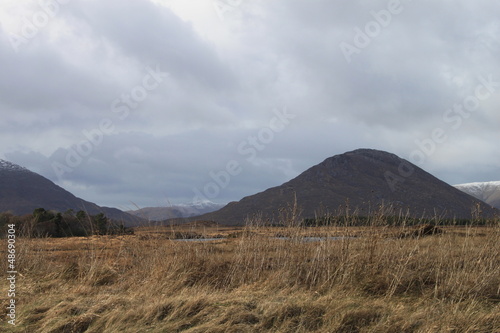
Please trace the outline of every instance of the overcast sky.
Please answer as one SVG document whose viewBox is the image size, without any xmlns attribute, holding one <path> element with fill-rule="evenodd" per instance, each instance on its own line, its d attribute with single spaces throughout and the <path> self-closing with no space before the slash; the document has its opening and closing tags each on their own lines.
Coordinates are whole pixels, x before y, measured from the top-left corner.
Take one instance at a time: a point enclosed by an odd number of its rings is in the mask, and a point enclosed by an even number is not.
<svg viewBox="0 0 500 333">
<path fill-rule="evenodd" d="M 448 183 L 500 180 L 500 21 L 500 2 L 492 0 L 459 1 L 205 0 L 58 0 L 31 1 L 0 0 L 0 158 L 17 163 L 45 176 L 76 195 L 95 203 L 124 209 L 208 200 L 223 204 L 283 183 L 330 156 L 359 148 L 372 148 L 388 151 L 409 160 Z"/>
</svg>

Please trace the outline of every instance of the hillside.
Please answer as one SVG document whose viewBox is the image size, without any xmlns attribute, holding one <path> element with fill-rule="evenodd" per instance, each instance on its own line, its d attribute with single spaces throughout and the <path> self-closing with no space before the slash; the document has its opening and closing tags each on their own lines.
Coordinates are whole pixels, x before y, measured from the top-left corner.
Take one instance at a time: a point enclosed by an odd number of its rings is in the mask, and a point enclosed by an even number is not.
<svg viewBox="0 0 500 333">
<path fill-rule="evenodd" d="M 268 221 L 278 221 L 291 212 L 296 199 L 298 209 L 296 213 L 298 217 L 309 218 L 331 214 L 345 214 L 347 202 L 351 214 L 355 212 L 360 215 L 368 215 L 378 211 L 380 206 L 393 207 L 392 212 L 386 209 L 385 214 L 409 213 L 412 217 L 431 217 L 438 216 L 444 218 L 471 218 L 474 207 L 480 207 L 484 216 L 493 216 L 499 212 L 479 200 L 449 185 L 409 162 L 393 154 L 381 151 L 368 149 L 360 149 L 331 157 L 305 171 L 295 178 L 279 186 L 268 189 L 260 193 L 246 197 L 237 202 L 233 202 L 218 211 L 197 217 L 201 220 L 212 220 L 223 224 L 240 225 L 244 223 L 246 218 L 258 215 Z M 388 174 L 400 177 L 396 185 L 392 189 L 387 178 Z M 413 172 L 407 177 L 399 176 L 402 167 L 406 170 L 412 168 Z"/>
<path fill-rule="evenodd" d="M 490 182 L 478 182 L 462 184 L 453 185 L 458 189 L 498 209 L 500 209 L 500 181 L 494 181 Z"/>
<path fill-rule="evenodd" d="M 141 219 L 114 208 L 102 207 L 77 197 L 46 178 L 25 168 L 10 162 L 4 160 L 0 160 L 0 212 L 4 212 L 8 211 L 16 215 L 31 214 L 35 208 L 42 208 L 64 212 L 70 209 L 75 211 L 83 210 L 92 215 L 103 212 L 108 218 L 123 222 L 127 226 L 138 224 Z"/>
</svg>

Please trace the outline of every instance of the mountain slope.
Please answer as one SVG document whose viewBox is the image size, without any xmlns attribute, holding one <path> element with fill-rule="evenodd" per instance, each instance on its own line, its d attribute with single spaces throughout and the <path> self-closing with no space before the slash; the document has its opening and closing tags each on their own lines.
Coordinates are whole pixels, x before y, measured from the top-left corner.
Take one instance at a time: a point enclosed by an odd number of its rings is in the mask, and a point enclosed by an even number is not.
<svg viewBox="0 0 500 333">
<path fill-rule="evenodd" d="M 437 216 L 451 218 L 470 218 L 473 207 L 479 205 L 486 216 L 493 216 L 497 212 L 479 200 L 460 191 L 438 179 L 430 174 L 393 154 L 381 151 L 368 149 L 360 149 L 331 157 L 307 170 L 295 178 L 281 185 L 231 203 L 218 211 L 197 217 L 201 220 L 211 220 L 226 224 L 243 224 L 247 217 L 261 214 L 264 219 L 279 221 L 282 214 L 292 206 L 296 199 L 301 217 L 312 217 L 328 214 L 344 214 L 347 200 L 351 211 L 356 210 L 359 215 L 368 215 L 378 210 L 379 205 L 394 206 L 394 215 L 402 211 L 416 217 L 432 217 Z M 400 178 L 393 191 L 387 180 L 388 172 Z M 414 169 L 409 177 L 400 177 L 400 171 L 407 171 L 410 166 Z"/>
<path fill-rule="evenodd" d="M 454 187 L 489 204 L 495 208 L 500 209 L 500 181 L 493 181 L 491 182 L 478 182 L 462 184 L 454 185 Z"/>
<path fill-rule="evenodd" d="M 46 178 L 27 169 L 7 161 L 0 159 L 0 212 L 9 211 L 17 215 L 31 214 L 35 208 L 44 208 L 48 210 L 56 210 L 62 212 L 72 209 L 75 211 L 83 210 L 92 215 L 103 212 L 109 218 L 119 221 L 123 221 L 126 226 L 132 225 L 141 222 L 139 218 L 123 212 L 115 208 L 101 207 L 95 204 L 79 198 L 55 184 Z"/>
<path fill-rule="evenodd" d="M 207 213 L 215 211 L 226 205 L 222 204 L 219 204 L 208 202 L 203 203 L 188 205 L 189 204 L 181 205 L 175 205 L 168 207 L 147 207 L 136 210 L 127 211 L 127 213 L 143 218 L 149 221 L 163 221 L 168 219 L 179 218 L 184 218 L 196 216 Z"/>
</svg>

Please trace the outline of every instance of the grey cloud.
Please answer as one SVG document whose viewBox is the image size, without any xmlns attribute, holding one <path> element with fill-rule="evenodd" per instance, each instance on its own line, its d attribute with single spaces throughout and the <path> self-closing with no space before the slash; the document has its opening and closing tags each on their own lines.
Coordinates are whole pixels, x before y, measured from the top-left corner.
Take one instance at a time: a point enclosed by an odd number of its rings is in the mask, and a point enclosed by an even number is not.
<svg viewBox="0 0 500 333">
<path fill-rule="evenodd" d="M 229 70 L 222 64 L 213 50 L 195 34 L 190 25 L 184 22 L 169 10 L 146 1 L 133 0 L 128 2 L 125 7 L 121 1 L 110 1 L 89 5 L 85 3 L 78 3 L 73 10 L 74 15 L 84 20 L 91 27 L 94 38 L 104 38 L 121 51 L 127 56 L 135 58 L 144 63 L 161 65 L 162 69 L 171 73 L 178 78 L 193 83 L 203 84 L 205 88 L 229 89 L 236 84 Z"/>
<path fill-rule="evenodd" d="M 443 119 L 444 112 L 473 94 L 481 76 L 500 82 L 498 61 L 500 24 L 496 18 L 500 5 L 493 1 L 430 2 L 400 1 L 405 9 L 348 63 L 339 46 L 342 41 L 352 43 L 356 27 L 364 28 L 374 18 L 371 12 L 386 9 L 389 1 L 311 2 L 292 0 L 246 2 L 236 9 L 240 13 L 218 23 L 225 36 L 214 34 L 217 29 L 200 32 L 197 22 L 184 21 L 172 10 L 144 0 L 93 2 L 75 0 L 63 8 L 54 21 L 68 30 L 56 32 L 57 24 L 50 25 L 17 54 L 12 51 L 3 26 L 0 41 L 0 61 L 3 65 L 0 80 L 0 155 L 43 174 L 81 197 L 105 205 L 121 207 L 134 203 L 141 206 L 190 201 L 194 195 L 193 188 L 201 189 L 213 180 L 210 173 L 223 171 L 229 161 L 237 161 L 243 170 L 212 199 L 217 202 L 228 202 L 282 183 L 329 156 L 362 147 L 387 150 L 406 158 L 419 147 L 417 141 L 428 140 L 434 128 L 445 128 L 447 140 L 435 148 L 420 167 L 451 183 L 498 179 L 499 155 L 498 113 L 496 109 L 500 87 L 455 128 Z M 238 151 L 238 146 L 267 127 L 275 108 L 286 108 L 297 116 L 252 159 Z M 70 151 L 89 138 L 83 133 L 99 130 L 99 124 L 108 118 L 114 130 L 102 136 L 102 143 L 91 145 L 92 152 L 60 179 L 54 173 L 53 162 L 64 163 Z M 128 107 L 126 117 L 111 106 L 113 102 L 142 84 L 148 66 L 170 74 L 135 107 Z"/>
</svg>

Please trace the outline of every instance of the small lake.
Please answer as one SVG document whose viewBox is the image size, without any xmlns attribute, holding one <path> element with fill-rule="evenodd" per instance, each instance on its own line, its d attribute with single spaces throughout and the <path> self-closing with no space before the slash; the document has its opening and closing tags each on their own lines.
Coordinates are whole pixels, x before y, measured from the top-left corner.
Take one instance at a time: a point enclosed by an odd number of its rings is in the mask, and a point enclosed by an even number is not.
<svg viewBox="0 0 500 333">
<path fill-rule="evenodd" d="M 188 238 L 182 239 L 183 238 L 179 239 L 171 239 L 174 241 L 191 242 L 205 242 L 218 240 L 222 240 L 225 238 Z"/>
</svg>

